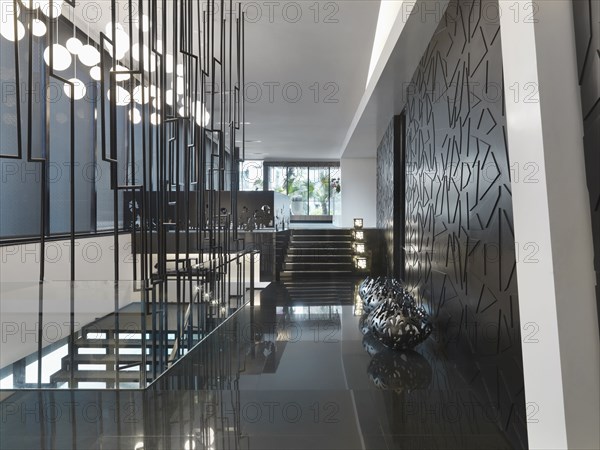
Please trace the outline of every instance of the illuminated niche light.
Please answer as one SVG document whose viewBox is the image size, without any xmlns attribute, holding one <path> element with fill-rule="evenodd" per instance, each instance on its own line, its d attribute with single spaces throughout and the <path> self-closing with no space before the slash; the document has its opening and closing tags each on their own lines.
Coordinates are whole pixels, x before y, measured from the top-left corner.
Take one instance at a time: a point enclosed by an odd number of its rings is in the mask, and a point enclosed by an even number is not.
<svg viewBox="0 0 600 450">
<path fill-rule="evenodd" d="M 355 218 L 354 221 L 354 228 L 357 229 L 361 229 L 363 228 L 363 224 L 364 222 L 362 218 Z"/>
<path fill-rule="evenodd" d="M 355 261 L 356 267 L 359 269 L 363 270 L 367 268 L 367 261 L 365 257 L 357 257 Z"/>
<path fill-rule="evenodd" d="M 365 252 L 365 244 L 363 243 L 355 243 L 355 252 L 359 254 L 364 254 Z"/>
</svg>

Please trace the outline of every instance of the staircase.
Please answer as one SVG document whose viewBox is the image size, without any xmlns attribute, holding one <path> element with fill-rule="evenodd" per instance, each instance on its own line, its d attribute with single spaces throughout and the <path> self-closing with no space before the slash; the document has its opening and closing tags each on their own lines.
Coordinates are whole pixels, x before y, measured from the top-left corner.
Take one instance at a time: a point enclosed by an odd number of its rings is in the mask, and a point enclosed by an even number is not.
<svg viewBox="0 0 600 450">
<path fill-rule="evenodd" d="M 355 275 L 353 263 L 352 236 L 350 230 L 329 229 L 325 230 L 309 229 L 305 230 L 292 230 L 288 248 L 280 278 L 289 296 L 289 304 L 329 304 L 352 303 L 354 291 L 352 279 Z"/>
<path fill-rule="evenodd" d="M 354 275 L 352 253 L 352 236 L 350 230 L 329 229 L 325 230 L 309 229 L 305 230 L 292 230 L 287 254 L 284 261 L 283 270 L 280 275 L 282 281 L 306 278 L 331 278 L 348 277 Z"/>
<path fill-rule="evenodd" d="M 106 387 L 136 387 L 152 380 L 168 366 L 171 353 L 176 345 L 178 304 L 167 304 L 169 315 L 166 330 L 145 333 L 146 340 L 142 340 L 140 305 L 134 303 L 118 311 L 118 318 L 112 313 L 84 327 L 72 340 L 73 351 L 62 358 L 61 369 L 50 376 L 51 385 L 57 387 L 64 383 L 71 387 L 77 387 L 82 383 L 106 383 Z M 199 341 L 203 334 L 195 329 L 191 336 L 195 343 Z M 145 317 L 147 331 L 152 329 L 152 316 Z M 145 351 L 145 376 L 142 372 L 143 353 Z M 158 373 L 153 373 L 156 367 Z"/>
</svg>

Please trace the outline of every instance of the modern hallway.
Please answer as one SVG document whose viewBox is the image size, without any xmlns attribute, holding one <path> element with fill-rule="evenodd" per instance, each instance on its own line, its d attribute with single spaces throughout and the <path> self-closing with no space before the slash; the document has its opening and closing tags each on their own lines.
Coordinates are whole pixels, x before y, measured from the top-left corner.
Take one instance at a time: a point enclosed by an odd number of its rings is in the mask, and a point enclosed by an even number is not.
<svg viewBox="0 0 600 450">
<path fill-rule="evenodd" d="M 84 390 L 26 391 L 16 392 L 2 403 L 3 432 L 0 441 L 1 449 L 155 449 L 359 449 L 439 448 L 450 449 L 488 449 L 511 448 L 496 419 L 496 406 L 480 400 L 480 371 L 486 370 L 486 361 L 472 362 L 451 359 L 451 346 L 438 346 L 433 335 L 413 352 L 391 352 L 361 334 L 352 294 L 342 295 L 336 304 L 314 300 L 302 304 L 292 299 L 283 284 L 272 284 L 260 294 L 260 305 L 244 307 L 145 391 Z M 339 281 L 355 287 L 356 280 Z"/>
</svg>

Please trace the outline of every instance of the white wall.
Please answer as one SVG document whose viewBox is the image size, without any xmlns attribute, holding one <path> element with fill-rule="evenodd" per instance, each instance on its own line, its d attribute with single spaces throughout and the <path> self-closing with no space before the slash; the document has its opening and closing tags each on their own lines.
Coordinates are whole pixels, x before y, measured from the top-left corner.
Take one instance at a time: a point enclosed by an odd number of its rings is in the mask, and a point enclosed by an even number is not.
<svg viewBox="0 0 600 450">
<path fill-rule="evenodd" d="M 600 449 L 600 351 L 595 294 L 595 276 L 593 266 L 593 245 L 583 149 L 581 109 L 579 95 L 571 0 L 558 0 L 533 3 L 522 0 L 501 0 L 501 36 L 503 53 L 508 145 L 512 168 L 523 170 L 534 167 L 537 175 L 527 181 L 514 179 L 512 185 L 515 241 L 521 246 L 533 243 L 538 250 L 534 261 L 517 260 L 517 269 L 525 391 L 527 407 L 529 447 L 533 449 L 563 448 Z M 516 20 L 510 13 L 518 10 L 524 14 L 536 11 L 534 18 Z"/>
<path fill-rule="evenodd" d="M 341 173 L 341 185 L 342 207 L 341 216 L 334 218 L 334 225 L 343 228 L 349 228 L 353 227 L 353 218 L 364 218 L 364 227 L 369 228 L 376 228 L 376 158 L 342 158 L 340 163 Z"/>
</svg>

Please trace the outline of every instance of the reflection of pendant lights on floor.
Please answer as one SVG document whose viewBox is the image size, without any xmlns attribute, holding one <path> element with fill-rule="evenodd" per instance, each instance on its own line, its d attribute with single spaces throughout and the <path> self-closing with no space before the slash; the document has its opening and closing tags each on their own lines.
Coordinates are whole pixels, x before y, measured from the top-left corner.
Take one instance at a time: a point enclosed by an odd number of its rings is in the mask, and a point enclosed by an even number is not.
<svg viewBox="0 0 600 450">
<path fill-rule="evenodd" d="M 53 52 L 53 69 L 57 71 L 62 71 L 67 69 L 71 65 L 72 59 L 71 53 L 63 46 L 59 44 L 52 44 Z M 47 47 L 44 51 L 43 57 L 46 64 L 50 67 L 50 47 Z"/>
</svg>

